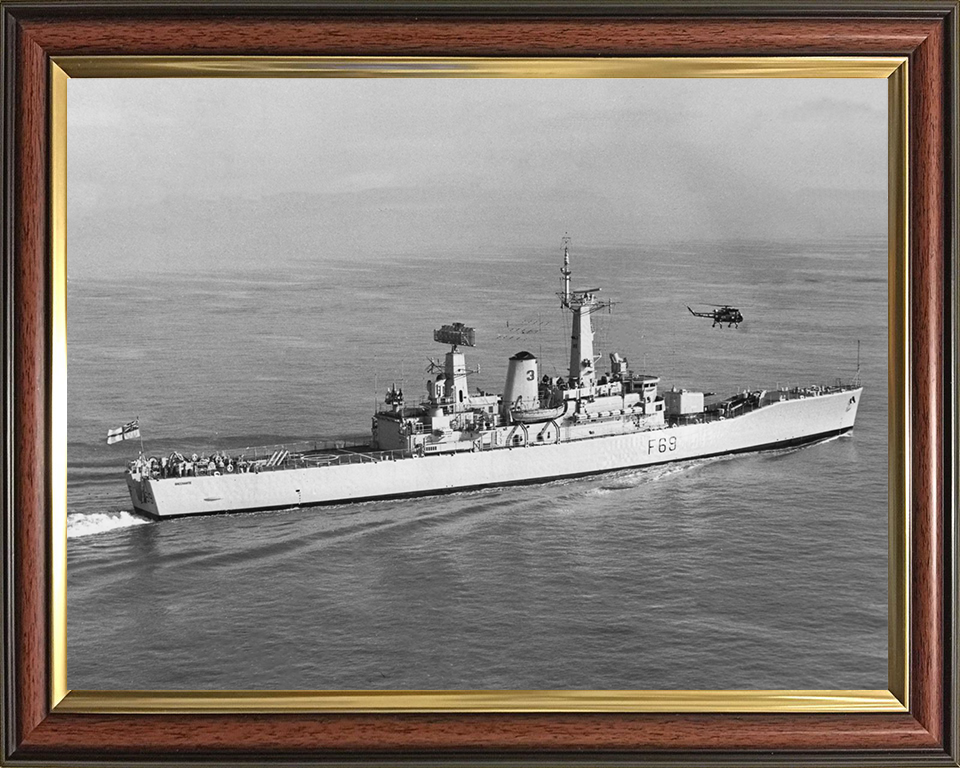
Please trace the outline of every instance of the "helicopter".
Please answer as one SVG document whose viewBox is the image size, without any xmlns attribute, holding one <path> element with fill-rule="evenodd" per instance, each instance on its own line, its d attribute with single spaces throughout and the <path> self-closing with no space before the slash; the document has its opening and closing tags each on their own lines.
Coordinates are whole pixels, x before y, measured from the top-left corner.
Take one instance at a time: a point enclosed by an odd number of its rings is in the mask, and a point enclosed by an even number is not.
<svg viewBox="0 0 960 768">
<path fill-rule="evenodd" d="M 711 305 L 717 308 L 710 311 L 702 312 L 694 311 L 691 307 L 687 307 L 691 314 L 697 317 L 713 318 L 713 327 L 719 325 L 722 329 L 723 323 L 727 323 L 727 327 L 739 327 L 739 325 L 744 319 L 741 311 L 737 308 L 726 305 Z"/>
</svg>

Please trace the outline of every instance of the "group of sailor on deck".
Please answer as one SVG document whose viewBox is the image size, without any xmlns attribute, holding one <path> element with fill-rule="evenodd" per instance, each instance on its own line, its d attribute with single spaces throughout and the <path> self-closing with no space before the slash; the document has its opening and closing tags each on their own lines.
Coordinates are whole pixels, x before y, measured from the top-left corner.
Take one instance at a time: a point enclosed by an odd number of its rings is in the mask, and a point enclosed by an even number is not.
<svg viewBox="0 0 960 768">
<path fill-rule="evenodd" d="M 258 462 L 249 462 L 244 455 L 238 457 L 230 456 L 219 450 L 210 456 L 194 454 L 188 459 L 177 451 L 168 456 L 140 457 L 139 461 L 144 469 L 153 479 L 157 479 L 212 475 L 227 473 L 256 471 Z"/>
</svg>

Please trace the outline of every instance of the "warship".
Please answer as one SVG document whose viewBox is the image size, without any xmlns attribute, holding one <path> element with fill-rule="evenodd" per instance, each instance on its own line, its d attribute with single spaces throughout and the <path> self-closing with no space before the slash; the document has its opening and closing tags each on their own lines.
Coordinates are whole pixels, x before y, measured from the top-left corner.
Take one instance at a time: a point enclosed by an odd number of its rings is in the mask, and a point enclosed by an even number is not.
<svg viewBox="0 0 960 768">
<path fill-rule="evenodd" d="M 393 384 L 372 418 L 370 439 L 359 445 L 338 441 L 297 451 L 281 448 L 252 457 L 219 451 L 211 455 L 148 457 L 142 453 L 127 466 L 126 479 L 135 511 L 154 518 L 303 507 L 434 494 L 495 486 L 544 482 L 679 461 L 790 447 L 822 440 L 852 431 L 862 392 L 858 373 L 853 383 L 742 391 L 722 398 L 702 392 L 674 388 L 660 392 L 660 377 L 633 371 L 621 353 L 610 353 L 608 370 L 598 371 L 591 316 L 611 304 L 599 298 L 600 289 L 573 290 L 568 239 L 564 240 L 559 301 L 572 317 L 568 376 L 542 376 L 537 357 L 523 350 L 509 358 L 502 395 L 470 390 L 464 348 L 476 346 L 476 329 L 457 322 L 434 330 L 434 340 L 450 347 L 423 395 L 412 402 Z"/>
</svg>

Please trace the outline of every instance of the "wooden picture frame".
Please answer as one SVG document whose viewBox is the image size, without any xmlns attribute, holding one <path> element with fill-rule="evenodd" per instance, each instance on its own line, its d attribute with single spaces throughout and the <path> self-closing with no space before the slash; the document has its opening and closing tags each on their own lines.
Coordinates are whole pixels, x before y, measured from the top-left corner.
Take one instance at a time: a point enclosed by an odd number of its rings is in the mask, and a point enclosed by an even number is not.
<svg viewBox="0 0 960 768">
<path fill-rule="evenodd" d="M 957 2 L 851 2 L 582 4 L 493 4 L 189 3 L 182 0 L 122 4 L 81 0 L 74 2 L 3 2 L 3 94 L 4 668 L 3 761 L 11 764 L 189 762 L 458 763 L 685 763 L 958 765 L 957 596 L 957 284 Z M 161 699 L 92 710 L 63 701 L 59 671 L 63 616 L 51 608 L 51 594 L 64 588 L 50 544 L 60 492 L 55 478 L 59 437 L 55 369 L 62 357 L 56 336 L 64 321 L 55 311 L 58 193 L 57 148 L 57 60 L 119 56 L 135 57 L 352 56 L 525 57 L 905 57 L 910 80 L 905 119 L 909 174 L 902 198 L 890 204 L 910 213 L 891 227 L 892 238 L 903 237 L 906 254 L 906 353 L 904 429 L 892 424 L 891 449 L 906 465 L 903 599 L 905 687 L 892 693 L 908 706 L 804 712 L 796 708 L 678 707 L 665 700 L 662 711 L 627 711 L 611 706 L 558 711 L 550 707 L 486 707 L 470 712 L 428 707 L 378 711 L 311 711 L 309 706 L 262 712 L 256 695 L 223 711 Z"/>
</svg>

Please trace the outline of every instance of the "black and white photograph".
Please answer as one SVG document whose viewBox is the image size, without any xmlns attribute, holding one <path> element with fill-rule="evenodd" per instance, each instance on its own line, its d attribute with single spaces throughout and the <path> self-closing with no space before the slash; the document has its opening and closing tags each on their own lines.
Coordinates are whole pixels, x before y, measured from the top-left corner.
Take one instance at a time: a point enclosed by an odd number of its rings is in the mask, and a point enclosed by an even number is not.
<svg viewBox="0 0 960 768">
<path fill-rule="evenodd" d="M 68 373 L 67 684 L 85 690 L 886 690 L 888 663 L 888 82 L 883 79 L 766 79 L 321 77 L 285 79 L 77 78 L 67 90 L 67 367 Z"/>
</svg>

